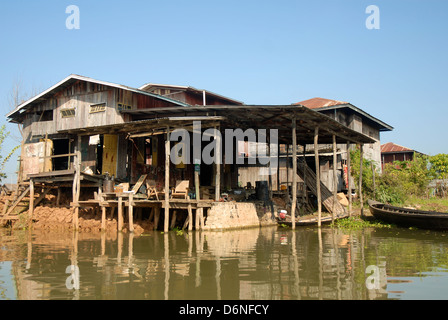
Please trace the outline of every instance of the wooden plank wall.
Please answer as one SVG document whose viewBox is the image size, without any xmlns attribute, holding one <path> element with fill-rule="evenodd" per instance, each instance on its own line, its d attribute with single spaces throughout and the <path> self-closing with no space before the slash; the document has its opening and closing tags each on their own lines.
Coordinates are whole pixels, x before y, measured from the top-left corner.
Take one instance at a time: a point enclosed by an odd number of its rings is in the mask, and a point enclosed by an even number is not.
<svg viewBox="0 0 448 320">
<path fill-rule="evenodd" d="M 254 188 L 256 185 L 256 181 L 269 181 L 269 176 L 265 174 L 267 172 L 265 167 L 262 171 L 259 167 L 239 166 L 238 171 L 239 175 L 238 180 L 240 186 L 245 187 L 249 181 Z M 274 173 L 271 178 L 272 184 L 272 190 L 278 190 L 277 185 L 278 178 L 280 183 L 281 184 L 287 184 L 288 180 L 291 187 L 292 181 L 293 168 L 286 168 L 283 163 L 279 169 L 278 174 Z M 321 167 L 321 182 L 332 192 L 334 188 L 333 179 L 334 181 L 332 169 L 326 168 L 325 169 L 325 165 Z M 338 187 L 338 191 L 342 190 L 343 185 L 342 172 L 339 170 L 337 170 Z M 297 174 L 297 181 L 302 184 L 303 180 Z M 289 179 L 286 175 L 288 169 Z"/>
</svg>

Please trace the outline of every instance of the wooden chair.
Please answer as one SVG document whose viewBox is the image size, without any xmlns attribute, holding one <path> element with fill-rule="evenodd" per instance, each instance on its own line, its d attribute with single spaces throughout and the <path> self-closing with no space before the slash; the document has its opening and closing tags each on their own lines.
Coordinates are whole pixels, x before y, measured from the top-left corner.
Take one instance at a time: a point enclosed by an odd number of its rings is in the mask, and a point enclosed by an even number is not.
<svg viewBox="0 0 448 320">
<path fill-rule="evenodd" d="M 178 180 L 180 181 L 176 181 L 176 187 L 172 189 L 172 192 L 171 197 L 180 196 L 185 198 L 183 199 L 189 199 L 188 193 L 189 187 L 189 180 Z"/>
<path fill-rule="evenodd" d="M 157 191 L 157 187 L 156 182 L 155 180 L 147 180 L 146 186 L 147 188 L 147 195 L 148 199 L 152 197 L 153 196 L 155 196 L 157 200 L 159 200 L 158 193 L 161 193 Z"/>
<path fill-rule="evenodd" d="M 134 193 L 135 194 L 137 193 L 141 186 L 145 181 L 147 176 L 146 174 L 142 175 L 141 175 L 138 180 L 134 186 L 132 190 Z"/>
</svg>

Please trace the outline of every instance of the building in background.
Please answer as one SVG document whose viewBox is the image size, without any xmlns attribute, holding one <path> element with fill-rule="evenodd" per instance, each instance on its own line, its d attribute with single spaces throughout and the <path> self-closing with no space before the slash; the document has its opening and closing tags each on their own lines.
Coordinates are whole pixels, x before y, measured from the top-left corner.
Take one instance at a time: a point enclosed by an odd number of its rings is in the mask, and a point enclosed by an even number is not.
<svg viewBox="0 0 448 320">
<path fill-rule="evenodd" d="M 422 154 L 415 150 L 402 146 L 396 144 L 389 141 L 388 143 L 381 145 L 381 157 L 382 169 L 388 163 L 392 163 L 395 161 L 413 161 L 415 153 Z"/>
</svg>

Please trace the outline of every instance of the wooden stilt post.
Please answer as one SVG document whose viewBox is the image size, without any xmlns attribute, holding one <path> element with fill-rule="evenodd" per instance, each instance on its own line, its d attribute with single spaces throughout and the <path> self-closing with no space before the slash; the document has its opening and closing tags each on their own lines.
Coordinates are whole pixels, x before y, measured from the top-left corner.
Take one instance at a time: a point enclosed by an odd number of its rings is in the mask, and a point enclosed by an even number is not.
<svg viewBox="0 0 448 320">
<path fill-rule="evenodd" d="M 79 227 L 78 222 L 79 213 L 79 209 L 77 201 L 76 193 L 77 185 L 77 172 L 75 168 L 75 170 L 72 188 L 72 195 L 73 199 L 72 200 L 73 204 L 75 207 L 73 213 L 73 217 L 72 221 L 74 230 L 78 230 Z M 76 155 L 74 158 L 74 161 L 76 161 Z M 76 164 L 75 167 L 76 169 Z"/>
<path fill-rule="evenodd" d="M 106 207 L 104 206 L 100 207 L 102 208 L 102 212 L 101 227 L 102 231 L 105 231 L 106 229 Z"/>
<path fill-rule="evenodd" d="M 285 164 L 286 170 L 286 185 L 288 192 L 288 199 L 289 197 L 289 144 L 287 144 L 286 147 L 286 166 Z"/>
<path fill-rule="evenodd" d="M 194 170 L 195 192 L 195 198 L 199 203 L 200 197 L 200 188 L 199 171 L 197 171 L 197 169 L 199 170 L 200 168 L 201 159 L 200 148 L 198 148 L 199 153 L 198 155 L 196 151 L 195 146 L 193 146 L 193 162 Z M 195 122 L 193 122 L 193 143 L 197 143 L 200 147 L 201 139 L 200 141 L 201 133 L 200 129 L 196 126 L 195 127 Z M 199 137 L 199 142 L 198 140 L 197 142 L 195 137 Z"/>
<path fill-rule="evenodd" d="M 161 207 L 159 206 L 161 205 L 157 205 L 154 209 L 155 210 L 154 215 L 154 225 L 153 229 L 156 230 L 157 230 L 158 225 L 159 221 Z"/>
<path fill-rule="evenodd" d="M 204 227 L 204 208 L 200 208 L 200 212 L 199 216 L 200 220 L 200 228 L 198 229 L 202 230 Z"/>
<path fill-rule="evenodd" d="M 119 196 L 118 199 L 118 232 L 122 231 L 123 227 L 123 200 L 122 196 Z"/>
<path fill-rule="evenodd" d="M 77 143 L 73 146 L 75 147 L 74 168 L 75 174 L 74 172 L 73 191 L 73 202 L 75 206 L 74 214 L 73 219 L 74 228 L 76 231 L 79 227 L 79 208 L 80 186 L 80 182 L 81 176 L 80 178 L 81 150 L 81 136 L 77 136 Z"/>
<path fill-rule="evenodd" d="M 133 193 L 130 193 L 129 196 L 128 217 L 129 229 L 130 232 L 134 232 L 133 214 L 134 203 L 133 198 Z"/>
<path fill-rule="evenodd" d="M 4 216 L 6 213 L 7 212 L 10 200 L 8 199 L 6 199 L 5 204 L 3 208 L 2 216 Z"/>
<path fill-rule="evenodd" d="M 188 208 L 188 221 L 189 219 L 188 227 L 188 231 L 192 231 L 193 224 L 192 207 L 190 202 L 189 201 Z"/>
<path fill-rule="evenodd" d="M 195 230 L 199 230 L 200 228 L 200 208 L 196 208 L 195 223 Z"/>
<path fill-rule="evenodd" d="M 168 125 L 166 129 L 167 131 L 166 135 L 165 148 L 165 201 L 165 206 L 164 213 L 165 211 L 164 224 L 164 232 L 168 232 L 169 228 L 169 189 L 170 169 L 169 171 L 170 163 L 170 129 Z"/>
<path fill-rule="evenodd" d="M 171 221 L 170 227 L 172 230 L 175 226 L 176 221 L 177 217 L 177 210 L 173 210 Z"/>
<path fill-rule="evenodd" d="M 337 179 L 337 175 L 336 170 L 337 162 L 336 147 L 337 149 L 336 140 L 336 135 L 333 134 L 332 139 L 333 137 L 333 189 L 334 187 L 333 194 L 333 204 L 332 217 L 332 221 L 334 221 L 335 217 L 335 213 L 337 198 L 337 185 L 338 187 Z"/>
<path fill-rule="evenodd" d="M 376 191 L 375 174 L 375 168 L 373 162 L 371 164 L 372 175 L 373 191 L 373 200 L 376 200 Z"/>
<path fill-rule="evenodd" d="M 56 202 L 56 206 L 59 206 L 60 205 L 61 189 L 58 185 L 57 190 L 57 195 Z"/>
<path fill-rule="evenodd" d="M 29 223 L 31 224 L 32 222 L 34 210 L 34 183 L 33 179 L 30 179 L 30 189 L 29 212 Z"/>
<path fill-rule="evenodd" d="M 199 176 L 199 172 L 196 171 L 196 167 L 194 170 L 195 188 L 196 199 L 199 203 L 200 199 L 200 187 Z"/>
<path fill-rule="evenodd" d="M 304 205 L 307 204 L 308 204 L 308 199 L 307 184 L 306 182 L 307 178 L 307 174 L 306 166 L 307 168 L 306 157 L 306 144 L 304 144 L 303 147 L 303 187 L 303 199 Z"/>
<path fill-rule="evenodd" d="M 351 217 L 352 201 L 351 179 L 351 166 L 350 147 L 350 142 L 347 141 L 347 178 L 348 198 L 348 211 L 349 217 Z"/>
<path fill-rule="evenodd" d="M 292 229 L 295 229 L 295 216 L 297 197 L 297 148 L 296 125 L 296 117 L 294 114 L 292 121 L 292 163 L 293 167 L 292 180 L 292 196 L 291 213 L 291 217 Z"/>
<path fill-rule="evenodd" d="M 360 144 L 360 165 L 359 184 L 359 196 L 361 208 L 361 217 L 365 216 L 364 215 L 363 204 L 362 183 L 363 167 L 363 144 Z"/>
<path fill-rule="evenodd" d="M 316 193 L 317 197 L 318 215 L 318 227 L 321 227 L 321 212 L 322 202 L 321 189 L 320 182 L 321 184 L 320 175 L 320 167 L 318 149 L 318 141 L 319 127 L 315 127 L 314 140 L 314 152 L 315 156 L 316 174 Z"/>
<path fill-rule="evenodd" d="M 219 128 L 220 127 L 215 126 L 214 129 L 214 138 L 216 142 L 215 163 L 216 170 L 215 181 L 215 201 L 219 201 L 220 197 L 221 192 L 220 194 L 221 174 L 220 176 L 221 170 L 221 135 L 217 132 Z"/>
</svg>

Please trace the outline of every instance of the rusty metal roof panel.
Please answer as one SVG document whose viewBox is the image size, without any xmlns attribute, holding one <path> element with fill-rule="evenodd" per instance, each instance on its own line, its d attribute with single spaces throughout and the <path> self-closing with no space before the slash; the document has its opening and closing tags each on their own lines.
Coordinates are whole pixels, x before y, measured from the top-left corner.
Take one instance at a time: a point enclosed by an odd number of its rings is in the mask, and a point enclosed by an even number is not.
<svg viewBox="0 0 448 320">
<path fill-rule="evenodd" d="M 395 153 L 410 152 L 414 152 L 414 150 L 408 148 L 403 146 L 401 146 L 391 142 L 388 142 L 388 143 L 381 145 L 381 153 Z"/>
<path fill-rule="evenodd" d="M 303 105 L 311 109 L 315 109 L 333 106 L 347 104 L 349 103 L 347 102 L 336 100 L 328 99 L 317 97 L 314 98 L 310 99 L 299 102 L 298 103 L 294 103 L 294 105 Z"/>
</svg>

